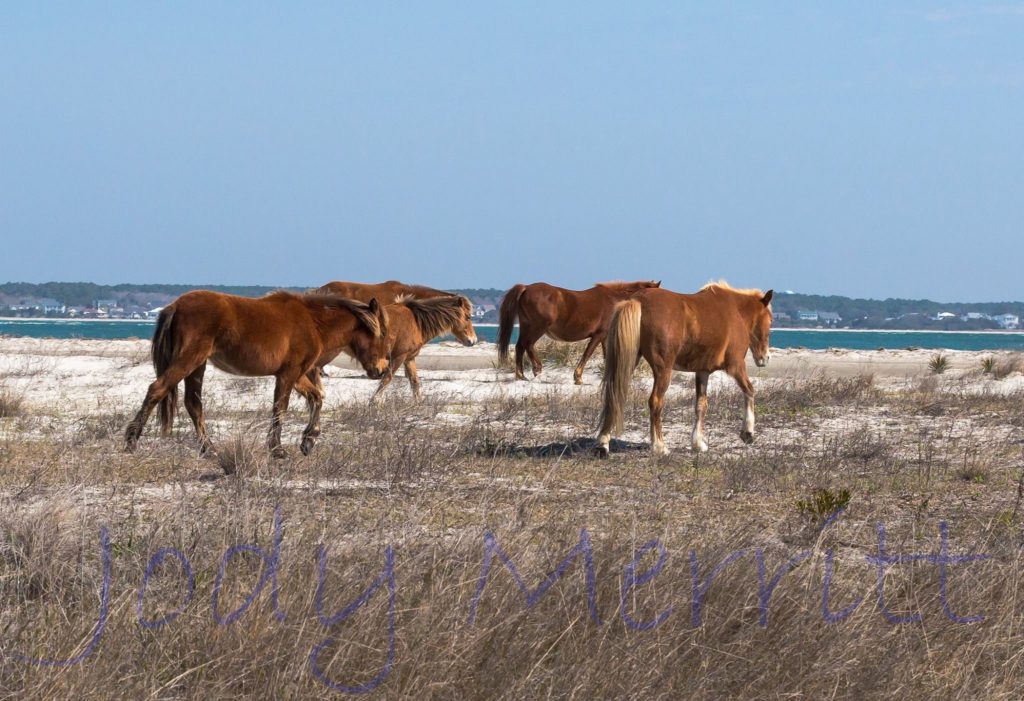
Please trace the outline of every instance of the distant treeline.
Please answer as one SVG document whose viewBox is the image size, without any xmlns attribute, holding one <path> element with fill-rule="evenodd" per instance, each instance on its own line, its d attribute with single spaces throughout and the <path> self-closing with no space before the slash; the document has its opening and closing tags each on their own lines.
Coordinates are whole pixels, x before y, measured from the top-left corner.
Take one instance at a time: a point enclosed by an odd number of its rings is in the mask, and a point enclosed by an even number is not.
<svg viewBox="0 0 1024 701">
<path fill-rule="evenodd" d="M 944 303 L 928 300 L 892 299 L 878 300 L 790 293 L 776 295 L 772 306 L 778 316 L 790 315 L 791 320 L 779 319 L 779 326 L 793 325 L 814 326 L 819 322 L 800 322 L 797 317 L 800 311 L 835 313 L 841 320 L 832 324 L 843 327 L 868 328 L 994 328 L 996 323 L 983 319 L 962 321 L 958 318 L 938 321 L 930 318 L 941 312 L 950 312 L 959 315 L 973 312 L 990 315 L 1011 313 L 1024 317 L 1024 302 Z M 49 298 L 68 306 L 90 307 L 96 300 L 116 300 L 121 303 L 143 306 L 155 306 L 162 304 L 187 291 L 195 289 L 207 289 L 245 296 L 257 297 L 279 288 L 267 286 L 140 284 L 101 285 L 83 282 L 51 282 L 42 284 L 26 283 L 0 283 L 0 304 L 21 298 Z M 491 288 L 451 289 L 454 293 L 463 294 L 479 305 L 498 304 L 505 290 Z M 296 290 L 307 288 L 285 288 Z"/>
</svg>

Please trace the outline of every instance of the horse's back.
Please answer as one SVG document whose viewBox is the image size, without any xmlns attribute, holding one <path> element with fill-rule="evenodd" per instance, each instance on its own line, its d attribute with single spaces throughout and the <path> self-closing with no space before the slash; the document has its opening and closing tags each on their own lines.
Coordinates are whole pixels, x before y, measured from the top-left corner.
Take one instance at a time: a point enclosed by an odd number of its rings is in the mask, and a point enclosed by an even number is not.
<svg viewBox="0 0 1024 701">
<path fill-rule="evenodd" d="M 374 299 L 383 304 L 392 304 L 405 295 L 420 299 L 424 299 L 450 295 L 450 293 L 419 285 L 410 285 L 397 280 L 389 280 L 381 283 L 366 283 L 339 281 L 330 282 L 320 287 L 320 291 L 327 292 L 358 301 L 368 303 Z"/>
<path fill-rule="evenodd" d="M 719 369 L 733 360 L 734 354 L 746 354 L 747 337 L 743 325 L 743 318 L 733 295 L 704 290 L 693 294 L 682 294 L 659 288 L 639 291 L 633 298 L 641 304 L 641 344 L 647 347 L 656 346 L 675 356 L 677 369 L 694 371 Z"/>
</svg>

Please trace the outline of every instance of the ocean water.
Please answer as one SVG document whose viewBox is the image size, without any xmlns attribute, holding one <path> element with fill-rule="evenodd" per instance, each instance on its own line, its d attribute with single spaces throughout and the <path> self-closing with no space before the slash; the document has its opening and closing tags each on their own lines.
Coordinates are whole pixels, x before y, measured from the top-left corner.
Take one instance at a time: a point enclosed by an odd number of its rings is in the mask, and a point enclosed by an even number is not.
<svg viewBox="0 0 1024 701">
<path fill-rule="evenodd" d="M 943 332 L 921 331 L 872 331 L 776 329 L 771 334 L 771 346 L 781 348 L 801 347 L 811 349 L 842 348 L 863 350 L 916 348 L 962 350 L 1024 350 L 1024 332 Z M 79 320 L 22 319 L 18 320 L 0 320 L 0 335 L 66 339 L 74 338 L 107 339 L 151 338 L 154 324 L 153 320 Z M 497 326 L 478 325 L 476 329 L 479 339 L 494 342 L 497 336 Z"/>
</svg>

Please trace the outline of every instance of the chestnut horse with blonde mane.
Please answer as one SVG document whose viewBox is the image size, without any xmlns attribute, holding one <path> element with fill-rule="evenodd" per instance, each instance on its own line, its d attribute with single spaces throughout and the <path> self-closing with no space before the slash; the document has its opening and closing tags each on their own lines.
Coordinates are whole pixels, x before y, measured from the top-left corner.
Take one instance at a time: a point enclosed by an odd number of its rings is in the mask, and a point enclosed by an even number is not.
<svg viewBox="0 0 1024 701">
<path fill-rule="evenodd" d="M 339 281 L 330 282 L 320 287 L 317 291 L 330 293 L 368 303 L 371 299 L 376 299 L 382 304 L 393 304 L 401 298 L 426 299 L 438 297 L 450 297 L 452 293 L 420 285 L 412 285 L 393 280 L 380 283 L 366 283 Z"/>
<path fill-rule="evenodd" d="M 645 359 L 653 370 L 654 384 L 649 400 L 651 445 L 653 454 L 667 454 L 662 432 L 662 415 L 665 395 L 675 370 L 695 372 L 695 421 L 692 436 L 692 449 L 703 453 L 708 448 L 704 435 L 708 380 L 711 373 L 722 369 L 737 382 L 745 396 L 745 412 L 740 438 L 750 444 L 754 437 L 754 389 L 746 371 L 745 356 L 749 348 L 757 367 L 764 367 L 770 359 L 769 338 L 772 316 L 770 304 L 774 292 L 763 293 L 759 290 L 738 290 L 721 282 L 708 284 L 696 294 L 680 294 L 663 289 L 642 291 L 618 307 L 611 322 L 606 350 L 605 372 L 602 383 L 604 399 L 598 445 L 601 455 L 609 454 L 610 435 L 622 433 L 623 411 L 634 370 L 640 359 Z"/>
<path fill-rule="evenodd" d="M 228 373 L 249 376 L 276 376 L 268 445 L 274 457 L 285 457 L 280 441 L 281 421 L 293 389 L 306 399 L 311 413 L 299 447 L 308 455 L 320 433 L 319 415 L 324 395 L 317 370 L 346 350 L 356 357 L 370 376 L 378 379 L 388 371 L 387 318 L 384 308 L 372 299 L 369 304 L 329 294 L 317 293 L 302 294 L 280 291 L 255 299 L 202 290 L 184 293 L 160 312 L 152 342 L 152 360 L 158 378 L 150 385 L 140 411 L 125 429 L 125 446 L 132 452 L 153 409 L 159 404 L 163 436 L 170 433 L 176 408 L 178 384 L 184 379 L 186 409 L 193 422 L 203 453 L 212 447 L 206 431 L 201 400 L 202 385 L 207 362 Z"/>
<path fill-rule="evenodd" d="M 465 346 L 472 346 L 478 341 L 472 322 L 472 304 L 468 298 L 461 296 L 446 296 L 427 299 L 399 298 L 399 302 L 386 306 L 389 322 L 389 348 L 391 360 L 390 371 L 381 378 L 379 385 L 371 399 L 371 404 L 391 381 L 397 368 L 404 365 L 406 377 L 417 400 L 422 398 L 415 360 L 422 347 L 432 339 L 443 334 L 451 333 Z"/>
<path fill-rule="evenodd" d="M 574 372 L 574 383 L 582 385 L 582 374 L 586 364 L 598 345 L 603 344 L 616 305 L 641 290 L 660 287 L 660 281 L 598 283 L 588 290 L 576 291 L 541 283 L 515 285 L 505 294 L 500 307 L 500 322 L 498 342 L 500 361 L 507 363 L 512 332 L 517 316 L 519 321 L 519 334 L 515 349 L 516 380 L 524 380 L 523 357 L 526 353 L 531 360 L 534 377 L 541 373 L 542 365 L 536 355 L 533 345 L 545 335 L 557 341 L 575 342 L 590 339 Z"/>
</svg>

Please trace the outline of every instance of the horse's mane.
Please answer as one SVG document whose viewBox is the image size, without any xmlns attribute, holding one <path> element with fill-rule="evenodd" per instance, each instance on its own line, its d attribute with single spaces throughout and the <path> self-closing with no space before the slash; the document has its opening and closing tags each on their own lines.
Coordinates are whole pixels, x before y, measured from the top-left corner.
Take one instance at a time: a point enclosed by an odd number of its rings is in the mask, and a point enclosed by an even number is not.
<svg viewBox="0 0 1024 701">
<path fill-rule="evenodd" d="M 643 285 L 650 285 L 655 281 L 608 281 L 595 283 L 594 287 L 600 287 L 612 289 L 621 290 L 637 287 Z"/>
<path fill-rule="evenodd" d="M 418 327 L 425 338 L 432 338 L 447 332 L 454 326 L 462 321 L 465 308 L 470 304 L 467 298 L 460 296 L 453 296 L 437 297 L 426 299 L 417 299 L 406 294 L 397 299 L 395 303 L 403 305 L 411 312 Z"/>
<path fill-rule="evenodd" d="M 296 293 L 284 290 L 278 290 L 266 296 L 280 298 L 293 297 L 310 307 L 318 306 L 339 309 L 344 309 L 349 312 L 376 337 L 387 334 L 387 321 L 386 312 L 383 316 L 383 321 L 371 311 L 368 304 L 341 296 L 327 291 L 314 290 L 306 293 Z"/>
<path fill-rule="evenodd" d="M 754 288 L 735 288 L 722 278 L 717 281 L 710 281 L 701 288 L 700 291 L 707 290 L 713 292 L 720 289 L 753 296 L 764 297 L 764 291 Z"/>
</svg>

